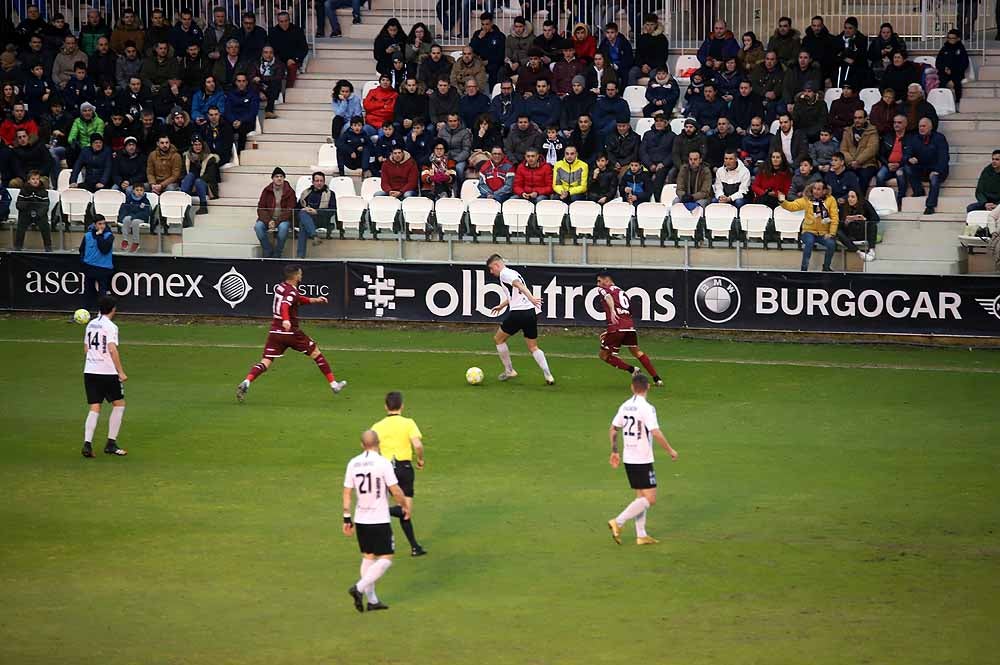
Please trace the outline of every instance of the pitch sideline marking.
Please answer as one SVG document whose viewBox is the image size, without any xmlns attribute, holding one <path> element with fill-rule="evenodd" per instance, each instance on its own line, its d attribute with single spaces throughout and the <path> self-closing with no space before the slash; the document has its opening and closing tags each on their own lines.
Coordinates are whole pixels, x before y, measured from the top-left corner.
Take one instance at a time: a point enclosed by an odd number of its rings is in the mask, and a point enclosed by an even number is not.
<svg viewBox="0 0 1000 665">
<path fill-rule="evenodd" d="M 929 372 L 946 372 L 976 374 L 993 374 L 1000 375 L 1000 368 L 955 367 L 908 365 L 896 365 L 877 363 L 838 363 L 818 361 L 766 360 L 716 358 L 698 358 L 667 356 L 657 356 L 657 361 L 670 362 L 799 367 L 834 369 L 866 369 Z M 360 347 L 334 347 L 323 345 L 322 349 L 337 352 L 402 353 L 495 356 L 495 351 L 477 350 L 409 348 L 391 349 Z M 130 347 L 191 347 L 189 342 L 171 342 L 129 341 L 124 345 L 126 349 Z M 47 339 L 38 339 L 0 338 L 0 343 L 81 344 L 81 341 Z M 547 357 L 583 360 L 597 358 L 597 353 L 589 354 L 546 352 Z M 261 349 L 260 344 L 211 343 L 210 347 L 237 349 Z M 526 357 L 530 354 L 522 352 L 512 352 L 511 356 Z"/>
</svg>

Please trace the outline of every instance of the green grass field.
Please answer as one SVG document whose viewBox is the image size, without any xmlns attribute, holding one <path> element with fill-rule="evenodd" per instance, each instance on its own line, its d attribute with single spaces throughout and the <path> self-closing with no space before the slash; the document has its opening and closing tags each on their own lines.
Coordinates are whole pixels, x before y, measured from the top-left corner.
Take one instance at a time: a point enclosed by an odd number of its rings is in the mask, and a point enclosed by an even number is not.
<svg viewBox="0 0 1000 665">
<path fill-rule="evenodd" d="M 263 325 L 162 325 L 121 315 L 128 407 L 120 441 L 129 458 L 80 457 L 84 415 L 81 327 L 56 320 L 0 319 L 2 413 L 0 472 L 0 663 L 23 665 L 396 663 L 401 664 L 573 664 L 642 662 L 673 664 L 982 664 L 998 662 L 1000 607 L 1000 352 L 698 341 L 648 335 L 642 340 L 669 384 L 650 396 L 680 461 L 656 453 L 661 499 L 649 514 L 648 529 L 662 544 L 636 548 L 631 524 L 622 547 L 612 543 L 605 523 L 632 498 L 623 473 L 607 466 L 607 423 L 628 393 L 627 376 L 597 361 L 595 337 L 550 333 L 541 338 L 559 385 L 546 389 L 530 357 L 517 356 L 517 385 L 500 384 L 489 333 L 306 325 L 349 388 L 334 398 L 311 361 L 289 353 L 253 387 L 246 405 L 235 404 L 234 387 L 261 353 Z M 340 534 L 343 466 L 358 450 L 358 434 L 381 416 L 383 394 L 400 388 L 426 439 L 428 467 L 418 474 L 414 525 L 430 556 L 412 560 L 404 550 L 377 589 L 391 611 L 358 615 L 345 591 L 359 575 L 356 543 Z M 465 386 L 464 370 L 474 364 L 487 370 L 483 387 Z M 106 414 L 94 442 L 104 442 Z"/>
</svg>

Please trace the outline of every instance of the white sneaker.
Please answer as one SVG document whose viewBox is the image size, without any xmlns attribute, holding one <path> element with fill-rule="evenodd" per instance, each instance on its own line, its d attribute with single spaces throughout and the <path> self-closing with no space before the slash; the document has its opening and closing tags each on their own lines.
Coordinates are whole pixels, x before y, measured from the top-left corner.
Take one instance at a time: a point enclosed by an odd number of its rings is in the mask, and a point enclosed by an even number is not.
<svg viewBox="0 0 1000 665">
<path fill-rule="evenodd" d="M 498 380 L 502 382 L 512 378 L 517 378 L 518 374 L 514 369 L 509 372 L 505 371 L 498 376 Z"/>
<path fill-rule="evenodd" d="M 544 376 L 544 378 L 546 385 L 554 385 L 555 381 L 554 377 L 550 374 Z"/>
<path fill-rule="evenodd" d="M 876 259 L 876 255 L 874 249 L 869 249 L 866 254 L 866 256 L 865 260 L 869 262 L 873 261 Z"/>
<path fill-rule="evenodd" d="M 330 384 L 330 386 L 334 394 L 341 392 L 347 385 L 347 380 L 343 381 L 335 381 Z"/>
<path fill-rule="evenodd" d="M 250 386 L 250 382 L 244 379 L 238 386 L 236 392 L 236 397 L 238 402 L 242 403 L 245 401 L 246 395 Z"/>
</svg>

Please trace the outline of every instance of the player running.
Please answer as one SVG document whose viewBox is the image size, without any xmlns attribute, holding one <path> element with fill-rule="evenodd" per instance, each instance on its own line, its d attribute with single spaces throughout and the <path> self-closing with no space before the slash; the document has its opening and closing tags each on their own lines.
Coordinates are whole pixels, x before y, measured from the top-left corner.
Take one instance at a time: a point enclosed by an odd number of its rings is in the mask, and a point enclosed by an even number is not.
<svg viewBox="0 0 1000 665">
<path fill-rule="evenodd" d="M 112 403 L 112 410 L 109 420 L 108 437 L 104 452 L 109 455 L 126 456 L 127 451 L 118 447 L 116 442 L 122 422 L 126 404 L 122 385 L 127 379 L 118 350 L 119 339 L 117 326 L 112 320 L 117 313 L 117 300 L 112 296 L 104 295 L 98 301 L 99 315 L 88 323 L 85 333 L 85 354 L 84 383 L 89 409 L 85 423 L 85 439 L 82 450 L 83 457 L 93 458 L 92 441 L 100 415 L 102 403 L 106 400 Z"/>
<path fill-rule="evenodd" d="M 510 337 L 518 332 L 522 332 L 528 349 L 543 373 L 546 385 L 554 385 L 555 380 L 549 369 L 544 352 L 537 346 L 537 317 L 541 310 L 542 299 L 534 296 L 529 289 L 523 277 L 516 271 L 506 266 L 502 256 L 493 253 L 487 260 L 487 266 L 491 275 L 498 278 L 508 292 L 508 297 L 491 310 L 493 314 L 498 314 L 505 309 L 509 310 L 503 319 L 494 337 L 496 347 L 505 371 L 498 377 L 501 382 L 519 376 L 513 367 L 507 341 Z"/>
<path fill-rule="evenodd" d="M 375 592 L 375 584 L 387 571 L 391 565 L 394 552 L 394 540 L 391 525 L 387 496 L 390 492 L 403 510 L 404 519 L 410 519 L 410 507 L 404 503 L 404 497 L 390 462 L 379 453 L 379 437 L 372 429 L 362 433 L 361 442 L 364 452 L 349 461 L 345 474 L 343 496 L 343 533 L 347 536 L 352 535 L 356 528 L 359 547 L 363 556 L 361 566 L 361 577 L 348 591 L 358 612 L 364 612 L 363 599 L 367 596 L 367 611 L 387 610 L 388 606 L 380 602 Z M 357 504 L 352 521 L 351 512 L 353 491 L 357 493 Z"/>
<path fill-rule="evenodd" d="M 290 348 L 305 354 L 312 358 L 329 383 L 334 394 L 338 393 L 347 385 L 346 381 L 336 381 L 329 364 L 314 341 L 299 328 L 298 315 L 298 306 L 304 304 L 329 303 L 326 297 L 312 298 L 301 295 L 297 287 L 302 282 L 302 269 L 299 265 L 291 264 L 284 267 L 284 282 L 275 287 L 272 309 L 273 319 L 261 360 L 252 366 L 245 380 L 238 385 L 235 396 L 240 403 L 244 402 L 251 383 L 267 370 L 275 358 L 282 356 L 286 349 Z"/>
<path fill-rule="evenodd" d="M 618 355 L 622 346 L 627 346 L 630 352 L 643 366 L 653 379 L 655 386 L 663 386 L 663 382 L 657 373 L 650 359 L 638 346 L 637 333 L 630 309 L 630 301 L 628 295 L 616 285 L 610 272 L 605 270 L 597 273 L 597 285 L 601 303 L 605 311 L 607 330 L 600 336 L 601 346 L 599 357 L 607 364 L 635 375 L 641 370 L 621 360 Z"/>
<path fill-rule="evenodd" d="M 645 527 L 648 509 L 656 502 L 657 485 L 653 463 L 654 459 L 652 439 L 656 440 L 669 454 L 674 461 L 678 458 L 678 453 L 672 448 L 660 429 L 655 408 L 645 400 L 650 385 L 648 378 L 642 374 L 633 375 L 631 386 L 633 396 L 620 406 L 612 422 L 609 432 L 611 447 L 610 464 L 615 470 L 623 459 L 630 485 L 635 491 L 636 497 L 616 518 L 609 520 L 608 525 L 615 543 L 621 544 L 621 528 L 628 519 L 635 519 L 637 545 L 655 544 L 659 541 L 647 534 Z M 623 454 L 619 456 L 618 447 L 618 431 L 622 432 Z"/>
</svg>

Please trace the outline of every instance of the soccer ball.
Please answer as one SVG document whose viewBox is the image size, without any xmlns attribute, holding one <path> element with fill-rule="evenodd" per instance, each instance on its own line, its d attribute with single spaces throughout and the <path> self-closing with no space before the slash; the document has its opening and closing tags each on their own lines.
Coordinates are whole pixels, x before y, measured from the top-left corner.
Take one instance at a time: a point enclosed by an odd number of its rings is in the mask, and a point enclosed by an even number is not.
<svg viewBox="0 0 1000 665">
<path fill-rule="evenodd" d="M 90 322 L 91 317 L 90 313 L 87 309 L 81 308 L 75 311 L 73 317 L 75 322 L 81 325 L 85 325 Z"/>
<path fill-rule="evenodd" d="M 468 384 L 473 385 L 481 384 L 484 378 L 484 373 L 482 369 L 478 367 L 469 367 L 466 372 L 466 380 Z"/>
</svg>

